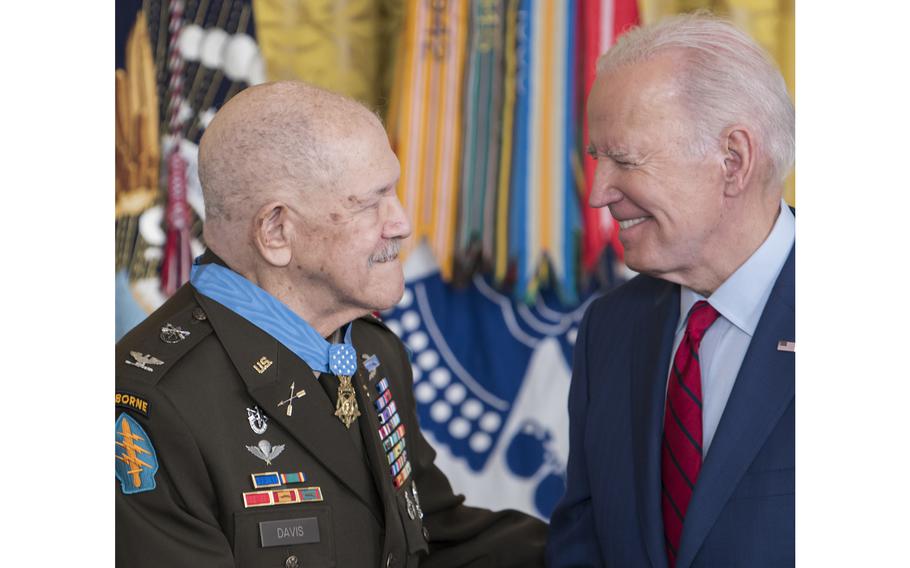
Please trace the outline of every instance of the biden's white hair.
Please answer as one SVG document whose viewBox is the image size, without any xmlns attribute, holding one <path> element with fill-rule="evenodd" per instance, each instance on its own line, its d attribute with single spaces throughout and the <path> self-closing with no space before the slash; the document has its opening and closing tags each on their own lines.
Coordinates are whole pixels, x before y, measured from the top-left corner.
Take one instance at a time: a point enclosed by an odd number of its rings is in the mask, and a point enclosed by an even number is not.
<svg viewBox="0 0 910 568">
<path fill-rule="evenodd" d="M 767 160 L 768 182 L 781 184 L 793 167 L 795 152 L 795 111 L 781 73 L 764 49 L 732 23 L 703 12 L 670 17 L 650 26 L 634 28 L 621 36 L 616 44 L 598 59 L 597 66 L 598 75 L 670 52 L 681 53 L 685 62 L 677 77 L 682 94 L 682 103 L 692 117 L 696 146 L 703 152 L 716 143 L 724 129 L 735 124 L 745 124 L 756 133 L 759 152 Z"/>
</svg>

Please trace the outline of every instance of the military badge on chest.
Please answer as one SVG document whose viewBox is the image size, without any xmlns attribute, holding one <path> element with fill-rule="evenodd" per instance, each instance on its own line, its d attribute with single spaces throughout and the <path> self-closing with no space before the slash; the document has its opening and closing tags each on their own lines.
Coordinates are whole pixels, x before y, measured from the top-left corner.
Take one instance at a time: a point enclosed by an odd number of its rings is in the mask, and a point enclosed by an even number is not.
<svg viewBox="0 0 910 568">
<path fill-rule="evenodd" d="M 322 501 L 323 497 L 321 487 L 317 486 L 302 487 L 298 486 L 306 482 L 306 475 L 302 472 L 292 472 L 284 473 L 271 471 L 251 474 L 252 484 L 256 490 L 243 492 L 242 497 L 245 508 L 260 507 Z"/>
<path fill-rule="evenodd" d="M 331 372 L 339 378 L 338 398 L 337 400 L 335 414 L 348 429 L 360 414 L 352 382 L 352 378 L 356 370 L 356 353 L 352 346 L 344 344 L 336 344 L 331 346 L 329 354 L 329 365 Z"/>
<path fill-rule="evenodd" d="M 255 404 L 252 408 L 247 408 L 248 420 L 250 426 L 254 433 L 261 435 L 264 434 L 268 426 L 268 418 Z"/>
<path fill-rule="evenodd" d="M 394 485 L 396 489 L 402 486 L 408 478 L 411 472 L 411 465 L 407 456 L 405 433 L 405 426 L 402 422 L 390 388 L 388 378 L 384 378 L 375 385 L 377 396 L 373 403 L 380 426 L 378 433 L 381 444 L 386 457 Z M 367 358 L 365 364 L 372 375 L 377 372 L 380 363 L 378 358 L 374 355 Z"/>
<path fill-rule="evenodd" d="M 268 465 L 272 465 L 272 460 L 278 457 L 282 453 L 285 448 L 285 444 L 273 445 L 267 440 L 263 439 L 258 442 L 256 446 L 245 446 L 248 451 L 255 456 L 263 461 Z"/>
</svg>

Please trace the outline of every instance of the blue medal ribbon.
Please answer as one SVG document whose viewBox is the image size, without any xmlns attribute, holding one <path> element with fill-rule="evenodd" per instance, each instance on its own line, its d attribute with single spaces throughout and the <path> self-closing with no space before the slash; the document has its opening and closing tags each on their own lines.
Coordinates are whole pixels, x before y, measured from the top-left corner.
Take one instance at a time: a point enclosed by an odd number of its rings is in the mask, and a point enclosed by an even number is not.
<svg viewBox="0 0 910 568">
<path fill-rule="evenodd" d="M 338 376 L 351 376 L 357 371 L 356 352 L 351 342 L 351 325 L 347 326 L 344 336 L 344 343 L 332 344 L 326 340 L 308 323 L 275 297 L 237 273 L 219 264 L 198 264 L 198 258 L 191 270 L 190 282 L 202 294 L 221 304 L 273 337 L 299 357 L 314 371 L 329 372 Z"/>
</svg>

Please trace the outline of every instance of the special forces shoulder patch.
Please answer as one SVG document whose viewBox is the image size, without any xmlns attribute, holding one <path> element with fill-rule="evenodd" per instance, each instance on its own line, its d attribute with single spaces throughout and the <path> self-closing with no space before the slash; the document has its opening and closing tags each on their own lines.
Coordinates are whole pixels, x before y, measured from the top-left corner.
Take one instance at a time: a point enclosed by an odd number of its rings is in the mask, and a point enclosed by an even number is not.
<svg viewBox="0 0 910 568">
<path fill-rule="evenodd" d="M 156 453 L 146 433 L 136 420 L 125 413 L 121 413 L 116 421 L 115 428 L 116 460 L 115 475 L 120 482 L 123 493 L 128 494 L 137 493 L 151 490 L 156 487 L 155 476 L 158 470 L 158 463 Z"/>
</svg>

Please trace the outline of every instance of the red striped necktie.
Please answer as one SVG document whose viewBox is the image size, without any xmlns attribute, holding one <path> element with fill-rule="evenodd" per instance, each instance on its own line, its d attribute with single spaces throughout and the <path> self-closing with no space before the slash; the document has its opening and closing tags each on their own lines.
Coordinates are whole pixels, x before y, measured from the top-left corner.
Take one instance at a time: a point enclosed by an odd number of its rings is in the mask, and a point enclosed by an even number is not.
<svg viewBox="0 0 910 568">
<path fill-rule="evenodd" d="M 674 568 L 685 516 L 702 463 L 702 401 L 701 374 L 698 352 L 701 341 L 706 331 L 720 314 L 705 301 L 699 301 L 691 308 L 684 336 L 676 352 L 669 380 L 664 420 L 661 464 L 662 498 L 665 544 L 670 568 Z"/>
</svg>

